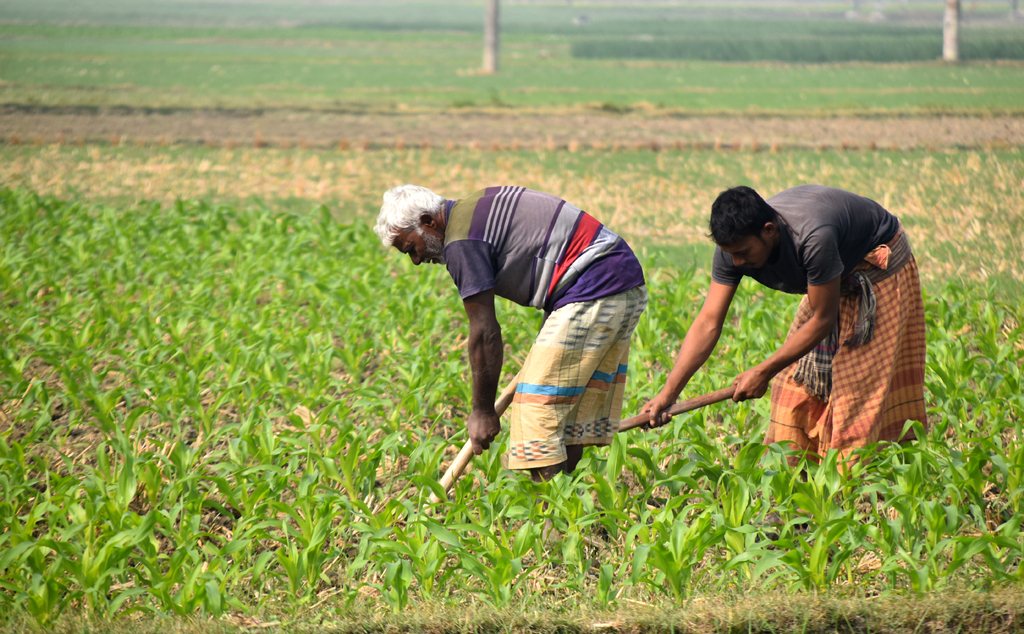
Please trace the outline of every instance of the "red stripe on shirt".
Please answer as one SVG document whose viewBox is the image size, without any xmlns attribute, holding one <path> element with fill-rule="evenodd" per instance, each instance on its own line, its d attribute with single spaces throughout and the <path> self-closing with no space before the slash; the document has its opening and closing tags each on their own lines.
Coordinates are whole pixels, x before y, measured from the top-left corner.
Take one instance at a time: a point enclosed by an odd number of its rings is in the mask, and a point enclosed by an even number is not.
<svg viewBox="0 0 1024 634">
<path fill-rule="evenodd" d="M 555 268 L 549 288 L 549 294 L 552 293 L 566 270 L 593 241 L 595 237 L 602 227 L 601 223 L 591 216 L 583 212 L 576 230 L 567 247 L 563 259 Z"/>
</svg>

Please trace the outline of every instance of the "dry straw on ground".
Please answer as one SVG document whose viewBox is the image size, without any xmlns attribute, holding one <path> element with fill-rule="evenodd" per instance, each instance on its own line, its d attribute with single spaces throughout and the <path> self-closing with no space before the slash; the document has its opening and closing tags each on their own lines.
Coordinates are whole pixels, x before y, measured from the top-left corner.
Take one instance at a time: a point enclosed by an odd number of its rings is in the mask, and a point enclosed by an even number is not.
<svg viewBox="0 0 1024 634">
<path fill-rule="evenodd" d="M 767 194 L 802 183 L 822 183 L 854 191 L 875 199 L 902 219 L 909 230 L 926 282 L 957 276 L 984 282 L 993 272 L 1024 280 L 1024 265 L 1016 255 L 1024 251 L 1024 166 L 1018 152 L 967 152 L 917 155 L 790 152 L 770 153 L 638 152 L 632 157 L 595 151 L 577 143 L 564 154 L 550 141 L 533 154 L 497 154 L 482 160 L 477 148 L 437 150 L 419 148 L 368 150 L 338 144 L 339 151 L 264 149 L 198 149 L 178 150 L 51 146 L 8 148 L 0 167 L 0 183 L 60 196 L 77 195 L 94 200 L 153 200 L 168 203 L 178 198 L 206 198 L 231 202 L 256 197 L 268 202 L 299 199 L 343 208 L 347 216 L 374 216 L 383 191 L 400 183 L 420 183 L 454 199 L 493 184 L 513 183 L 557 194 L 583 207 L 638 245 L 673 245 L 704 242 L 707 209 L 721 188 L 746 183 Z M 558 168 L 549 166 L 556 156 Z"/>
<path fill-rule="evenodd" d="M 62 616 L 49 630 L 55 632 L 130 634 L 220 634 L 226 632 L 332 631 L 339 634 L 360 633 L 474 634 L 528 632 L 535 634 L 717 634 L 731 632 L 766 634 L 820 634 L 836 632 L 855 634 L 950 634 L 956 632 L 999 634 L 1022 631 L 1019 614 L 1024 604 L 1020 590 L 1007 588 L 987 594 L 951 591 L 919 598 L 899 595 L 848 598 L 826 595 L 813 596 L 769 593 L 759 596 L 718 597 L 710 601 L 698 596 L 681 608 L 656 607 L 643 604 L 624 603 L 617 611 L 596 612 L 583 608 L 564 610 L 526 610 L 429 606 L 400 615 L 373 613 L 361 608 L 335 606 L 330 599 L 296 620 L 271 613 L 254 615 L 228 614 L 218 620 L 170 619 L 138 613 L 118 620 L 87 619 L 75 613 Z M 15 622 L 0 630 L 12 634 L 38 630 L 33 624 Z"/>
</svg>

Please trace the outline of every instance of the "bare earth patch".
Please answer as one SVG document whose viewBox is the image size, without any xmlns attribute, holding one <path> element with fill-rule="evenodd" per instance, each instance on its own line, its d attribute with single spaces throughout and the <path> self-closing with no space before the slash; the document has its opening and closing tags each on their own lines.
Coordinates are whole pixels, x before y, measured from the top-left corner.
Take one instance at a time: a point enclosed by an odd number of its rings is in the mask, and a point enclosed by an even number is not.
<svg viewBox="0 0 1024 634">
<path fill-rule="evenodd" d="M 34 110 L 8 106 L 0 112 L 0 138 L 10 143 L 95 142 L 152 144 L 159 143 L 203 143 L 213 145 L 333 146 L 338 144 L 459 146 L 479 148 L 529 146 L 615 146 L 694 144 L 799 148 L 840 147 L 919 148 L 923 149 L 1004 147 L 1024 145 L 1024 118 L 1007 116 L 977 117 L 851 117 L 655 116 L 642 113 L 617 114 L 598 112 L 550 114 L 542 113 L 455 111 L 442 114 L 361 114 L 330 112 L 192 110 L 163 112 L 142 111 Z"/>
</svg>

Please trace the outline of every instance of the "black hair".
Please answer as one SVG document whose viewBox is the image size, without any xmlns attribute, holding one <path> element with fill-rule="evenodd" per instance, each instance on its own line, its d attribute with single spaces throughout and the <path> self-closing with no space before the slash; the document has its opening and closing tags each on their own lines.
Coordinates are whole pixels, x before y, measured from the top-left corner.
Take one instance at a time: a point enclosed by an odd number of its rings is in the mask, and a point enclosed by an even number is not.
<svg viewBox="0 0 1024 634">
<path fill-rule="evenodd" d="M 751 235 L 760 236 L 762 229 L 767 222 L 776 222 L 776 212 L 754 189 L 744 186 L 737 186 L 721 192 L 712 205 L 709 226 L 710 232 L 709 236 L 716 244 L 727 245 L 740 238 Z"/>
</svg>

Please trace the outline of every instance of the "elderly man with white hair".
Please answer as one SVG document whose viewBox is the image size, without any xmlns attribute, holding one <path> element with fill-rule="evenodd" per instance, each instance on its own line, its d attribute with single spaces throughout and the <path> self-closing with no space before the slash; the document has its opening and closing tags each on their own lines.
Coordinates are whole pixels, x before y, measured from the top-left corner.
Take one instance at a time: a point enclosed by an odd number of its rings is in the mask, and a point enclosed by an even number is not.
<svg viewBox="0 0 1024 634">
<path fill-rule="evenodd" d="M 556 196 L 515 186 L 489 187 L 460 200 L 448 200 L 423 187 L 407 185 L 386 191 L 375 229 L 383 244 L 408 255 L 414 263 L 445 264 L 463 300 L 470 327 L 468 347 L 473 379 L 473 402 L 467 428 L 476 455 L 487 449 L 501 430 L 494 404 L 503 360 L 503 342 L 494 307 L 494 296 L 546 311 L 543 325 L 518 377 L 510 414 L 510 436 L 506 464 L 510 469 L 527 470 L 535 480 L 548 480 L 559 472 L 571 472 L 580 460 L 584 446 L 610 444 L 619 425 L 631 337 L 648 298 L 642 268 L 627 243 L 591 216 Z"/>
</svg>

